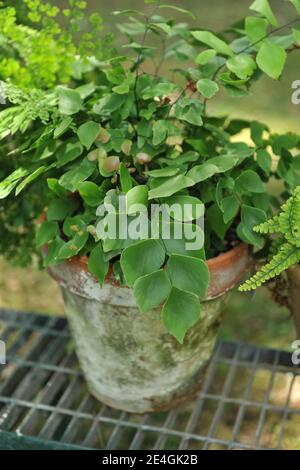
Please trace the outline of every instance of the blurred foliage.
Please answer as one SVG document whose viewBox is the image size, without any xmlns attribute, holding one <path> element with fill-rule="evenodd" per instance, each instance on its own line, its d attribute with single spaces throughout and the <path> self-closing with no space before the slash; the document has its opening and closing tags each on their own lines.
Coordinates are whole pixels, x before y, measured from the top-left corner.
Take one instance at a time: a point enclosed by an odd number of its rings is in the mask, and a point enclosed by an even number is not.
<svg viewBox="0 0 300 470">
<path fill-rule="evenodd" d="M 109 37 L 103 38 L 98 34 L 102 29 L 102 18 L 97 12 L 88 17 L 88 31 L 82 31 L 82 25 L 86 17 L 86 2 L 78 0 L 69 0 L 69 8 L 62 9 L 50 3 L 39 0 L 25 0 L 20 11 L 18 5 L 10 6 L 5 2 L 0 2 L 0 79 L 5 80 L 9 79 L 13 83 L 23 87 L 49 88 L 58 83 L 68 83 L 72 78 L 74 67 L 80 55 L 84 57 L 93 56 L 103 60 L 109 53 Z M 67 23 L 67 28 L 60 24 L 62 17 Z M 79 40 L 75 37 L 80 33 Z"/>
</svg>

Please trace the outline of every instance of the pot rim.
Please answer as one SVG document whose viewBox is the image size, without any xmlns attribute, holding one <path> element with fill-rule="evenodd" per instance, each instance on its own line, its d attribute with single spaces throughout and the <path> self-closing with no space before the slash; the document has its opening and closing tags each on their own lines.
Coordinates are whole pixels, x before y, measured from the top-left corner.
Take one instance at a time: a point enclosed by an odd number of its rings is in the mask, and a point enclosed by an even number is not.
<svg viewBox="0 0 300 470">
<path fill-rule="evenodd" d="M 239 258 L 243 255 L 248 254 L 250 250 L 250 246 L 242 241 L 238 245 L 226 252 L 218 255 L 205 261 L 209 268 L 211 270 L 220 268 L 222 266 L 226 267 Z M 62 264 L 66 263 L 79 266 L 79 267 L 88 271 L 88 255 L 82 256 L 75 256 L 71 258 L 62 261 Z M 111 262 L 110 265 L 111 268 Z"/>
<path fill-rule="evenodd" d="M 233 288 L 239 281 L 250 265 L 250 246 L 244 243 L 240 243 L 226 253 L 222 253 L 217 256 L 206 261 L 211 277 L 207 300 L 219 297 L 221 296 Z M 96 279 L 88 270 L 88 256 L 76 256 L 64 261 L 59 265 L 64 265 L 74 271 L 77 272 L 83 271 Z M 105 284 L 110 284 L 116 287 L 122 287 L 129 288 L 125 285 L 121 285 L 115 277 L 112 267 L 112 264 L 110 263 L 108 272 L 105 279 Z M 238 265 L 242 265 L 235 270 L 237 271 L 230 275 L 229 279 L 225 280 L 224 275 Z M 54 275 L 54 271 L 51 266 L 47 269 L 51 276 L 58 280 L 57 275 Z M 212 282 L 218 279 L 218 283 Z"/>
</svg>

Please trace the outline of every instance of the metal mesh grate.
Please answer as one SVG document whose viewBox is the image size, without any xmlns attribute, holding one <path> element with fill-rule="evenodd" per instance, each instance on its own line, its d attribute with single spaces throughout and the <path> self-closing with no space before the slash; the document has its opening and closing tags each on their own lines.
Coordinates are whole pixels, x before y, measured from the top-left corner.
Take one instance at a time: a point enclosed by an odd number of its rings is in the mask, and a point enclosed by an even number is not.
<svg viewBox="0 0 300 470">
<path fill-rule="evenodd" d="M 72 341 L 64 318 L 0 310 L 0 338 L 5 341 L 7 348 L 7 366 L 0 366 L 0 438 L 5 435 L 37 437 L 45 442 L 52 441 L 97 449 L 149 449 L 162 450 L 185 449 L 291 449 L 300 448 L 300 439 L 298 432 L 300 421 L 300 369 L 292 366 L 290 353 L 258 348 L 236 343 L 219 343 L 217 347 L 203 386 L 196 400 L 168 413 L 159 413 L 143 416 L 130 414 L 112 409 L 96 401 L 88 392 L 78 366 Z"/>
</svg>

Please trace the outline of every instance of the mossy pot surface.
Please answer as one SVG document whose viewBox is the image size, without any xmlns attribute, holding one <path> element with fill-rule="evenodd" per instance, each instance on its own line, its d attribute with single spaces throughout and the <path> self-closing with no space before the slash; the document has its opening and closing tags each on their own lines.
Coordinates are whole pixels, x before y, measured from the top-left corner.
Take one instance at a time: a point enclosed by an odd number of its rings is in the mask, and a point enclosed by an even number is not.
<svg viewBox="0 0 300 470">
<path fill-rule="evenodd" d="M 250 258 L 247 245 L 240 245 L 229 252 L 208 261 L 211 276 L 211 280 L 206 301 L 202 303 L 200 320 L 187 334 L 182 346 L 166 331 L 161 318 L 160 309 L 155 309 L 145 314 L 141 314 L 137 306 L 131 289 L 118 285 L 110 274 L 102 288 L 87 270 L 87 259 L 77 258 L 50 269 L 50 273 L 59 283 L 62 289 L 65 304 L 65 308 L 76 343 L 78 357 L 91 393 L 102 402 L 112 407 L 135 413 L 143 413 L 170 409 L 194 395 L 199 389 L 207 366 L 214 350 L 223 310 L 229 291 L 239 282 L 249 265 Z"/>
</svg>

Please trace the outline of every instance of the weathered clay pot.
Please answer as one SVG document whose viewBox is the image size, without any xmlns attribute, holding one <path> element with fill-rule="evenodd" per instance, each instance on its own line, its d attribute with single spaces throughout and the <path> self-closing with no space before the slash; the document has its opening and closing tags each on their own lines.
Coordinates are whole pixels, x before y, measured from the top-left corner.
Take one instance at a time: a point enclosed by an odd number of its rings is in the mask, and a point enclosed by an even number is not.
<svg viewBox="0 0 300 470">
<path fill-rule="evenodd" d="M 293 266 L 288 270 L 289 285 L 289 289 L 291 305 L 293 317 L 297 335 L 297 339 L 300 339 L 300 264 Z"/>
<path fill-rule="evenodd" d="M 145 314 L 140 314 L 130 288 L 118 286 L 110 274 L 103 289 L 88 271 L 86 258 L 76 258 L 50 269 L 50 273 L 59 283 L 62 289 L 66 311 L 76 343 L 78 357 L 91 393 L 101 401 L 110 406 L 130 412 L 142 413 L 169 409 L 196 393 L 199 388 L 206 368 L 212 355 L 222 317 L 222 310 L 228 293 L 239 281 L 249 266 L 248 246 L 242 245 L 207 262 L 211 273 L 211 280 L 206 301 L 202 305 L 200 321 L 189 331 L 182 346 L 166 330 L 161 320 L 160 309 L 155 309 Z"/>
</svg>

